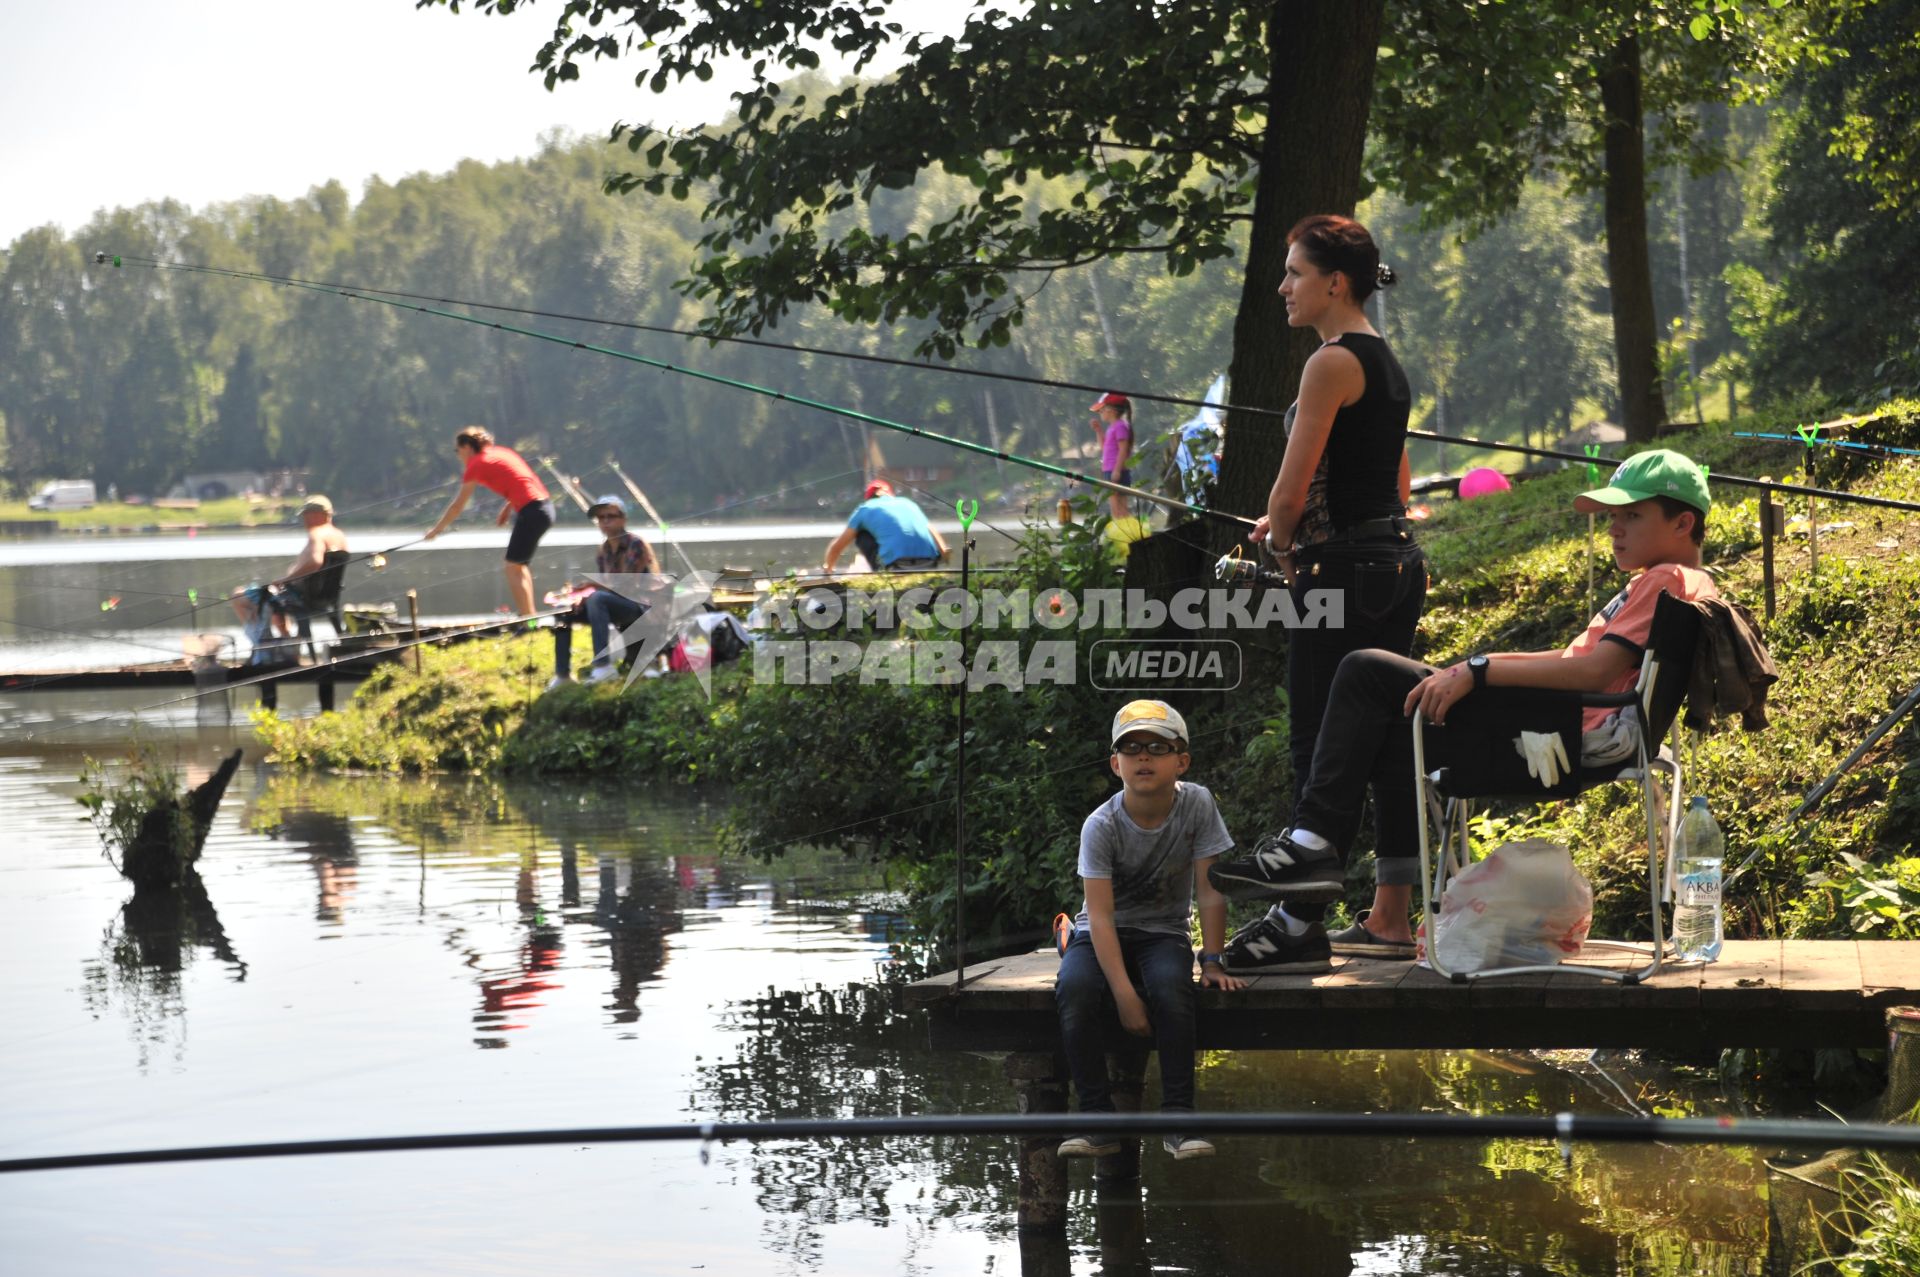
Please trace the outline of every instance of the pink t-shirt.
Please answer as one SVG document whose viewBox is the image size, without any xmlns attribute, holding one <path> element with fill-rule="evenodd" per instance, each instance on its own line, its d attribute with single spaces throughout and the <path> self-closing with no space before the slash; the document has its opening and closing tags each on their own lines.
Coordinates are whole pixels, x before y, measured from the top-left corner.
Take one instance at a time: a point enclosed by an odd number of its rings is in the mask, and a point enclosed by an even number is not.
<svg viewBox="0 0 1920 1277">
<path fill-rule="evenodd" d="M 1103 473 L 1112 473 L 1118 468 L 1121 444 L 1131 444 L 1133 434 L 1130 422 L 1123 418 L 1118 418 L 1107 426 L 1103 439 L 1102 466 Z"/>
<path fill-rule="evenodd" d="M 548 491 L 522 458 L 514 450 L 496 444 L 490 445 L 471 457 L 462 476 L 462 483 L 477 483 L 505 499 L 516 513 L 529 503 L 549 499 Z"/>
<path fill-rule="evenodd" d="M 1675 564 L 1658 564 L 1643 571 L 1593 617 L 1585 631 L 1563 650 L 1563 657 L 1579 656 L 1594 650 L 1604 641 L 1618 642 L 1633 651 L 1635 661 L 1603 690 L 1610 693 L 1632 690 L 1638 680 L 1640 663 L 1659 595 L 1664 592 L 1687 602 L 1718 596 L 1713 581 L 1704 571 Z M 1595 707 L 1583 711 L 1583 730 L 1594 730 L 1617 710 Z"/>
</svg>

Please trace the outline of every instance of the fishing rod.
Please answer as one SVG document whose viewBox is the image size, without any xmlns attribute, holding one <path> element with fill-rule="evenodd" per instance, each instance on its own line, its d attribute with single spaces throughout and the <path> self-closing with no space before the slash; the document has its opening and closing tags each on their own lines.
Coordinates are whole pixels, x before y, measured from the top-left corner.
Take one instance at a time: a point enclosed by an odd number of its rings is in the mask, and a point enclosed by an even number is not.
<svg viewBox="0 0 1920 1277">
<path fill-rule="evenodd" d="M 1920 1149 L 1920 1127 L 1886 1123 L 1851 1124 L 1822 1119 L 1693 1118 L 1590 1116 L 1565 1111 L 1548 1115 L 1478 1115 L 1415 1113 L 1232 1113 L 1220 1112 L 943 1114 L 854 1118 L 800 1118 L 303 1140 L 0 1158 L 0 1173 L 379 1152 L 663 1142 L 698 1143 L 703 1154 L 712 1143 L 896 1138 L 901 1137 L 1203 1134 L 1207 1135 L 1390 1138 L 1526 1139 L 1552 1142 L 1568 1160 L 1574 1143 L 1682 1144 L 1827 1150 L 1849 1148 L 1913 1152 Z"/>
<path fill-rule="evenodd" d="M 130 264 L 153 270 L 170 270 L 299 288 L 431 314 L 606 355 L 766 395 L 869 424 L 905 433 L 1208 518 L 1250 526 L 1251 519 L 1197 506 L 1018 455 L 767 388 L 564 337 L 410 303 L 408 299 L 647 331 L 656 329 L 632 323 L 393 290 L 314 281 L 300 278 L 102 252 L 94 253 L 95 264 Z M 665 333 L 789 349 L 826 356 L 898 364 L 919 369 L 1023 381 L 1047 387 L 1106 393 L 1111 387 L 1002 374 L 816 348 L 809 348 L 660 327 Z M 1818 497 L 1855 504 L 1920 512 L 1919 503 L 1713 473 L 1708 480 L 1757 489 Z M 1579 463 L 1616 465 L 1616 459 L 1409 429 L 1407 438 Z M 1276 418 L 1284 418 L 1284 410 L 1126 391 L 1130 399 Z"/>
<path fill-rule="evenodd" d="M 575 502 L 583 513 L 588 512 L 591 505 L 590 501 L 571 478 L 560 471 L 552 457 L 542 456 L 539 461 L 552 475 L 561 491 Z"/>
<path fill-rule="evenodd" d="M 1794 435 L 1760 432 L 1733 432 L 1732 437 L 1799 443 L 1808 447 L 1819 446 L 1839 448 L 1883 455 L 1920 456 L 1920 450 L 1857 441 L 1816 438 L 1804 438 Z"/>
<path fill-rule="evenodd" d="M 167 263 L 141 256 L 102 254 L 95 254 L 96 264 L 121 263 L 212 274 L 246 281 L 337 290 L 511 314 L 722 343 L 728 343 L 779 351 L 1028 385 L 1049 389 L 1069 389 L 1098 395 L 1110 392 L 1113 387 L 1019 374 L 938 364 L 917 360 L 674 327 L 385 288 L 364 286 L 185 263 Z M 1285 410 L 1250 407 L 1236 407 L 1207 400 L 1128 390 L 1128 399 L 1172 406 L 1227 410 L 1281 419 Z"/>
<path fill-rule="evenodd" d="M 373 292 L 260 275 L 258 280 L 355 300 L 366 300 L 404 310 L 446 318 L 606 356 L 787 402 L 880 428 L 928 440 L 1192 514 L 1242 526 L 1252 526 L 1254 519 L 1206 508 L 1043 461 L 780 390 L 546 332 L 422 305 Z M 252 278 L 253 274 L 98 253 L 95 262 L 129 263 L 155 270 L 175 270 Z"/>
</svg>

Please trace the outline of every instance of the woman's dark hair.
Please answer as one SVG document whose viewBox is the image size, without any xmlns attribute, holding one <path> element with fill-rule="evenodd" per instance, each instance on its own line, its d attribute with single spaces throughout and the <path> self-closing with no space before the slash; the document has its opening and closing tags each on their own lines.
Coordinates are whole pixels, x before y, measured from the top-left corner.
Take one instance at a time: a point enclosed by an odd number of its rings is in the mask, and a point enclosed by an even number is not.
<svg viewBox="0 0 1920 1277">
<path fill-rule="evenodd" d="M 1706 526 L 1706 514 L 1692 505 L 1667 496 L 1656 494 L 1653 499 L 1657 502 L 1665 517 L 1670 520 L 1683 513 L 1689 513 L 1695 516 L 1690 532 L 1692 543 L 1696 546 L 1703 545 Z"/>
<path fill-rule="evenodd" d="M 455 437 L 456 447 L 464 445 L 478 453 L 494 443 L 493 437 L 486 429 L 476 426 L 469 426 L 461 430 Z"/>
<path fill-rule="evenodd" d="M 1362 303 L 1377 289 L 1391 286 L 1397 281 L 1392 268 L 1380 264 L 1378 248 L 1366 228 L 1352 219 L 1340 215 L 1322 214 L 1307 217 L 1295 225 L 1286 237 L 1288 246 L 1301 245 L 1310 261 L 1323 272 L 1346 274 L 1355 303 Z"/>
</svg>

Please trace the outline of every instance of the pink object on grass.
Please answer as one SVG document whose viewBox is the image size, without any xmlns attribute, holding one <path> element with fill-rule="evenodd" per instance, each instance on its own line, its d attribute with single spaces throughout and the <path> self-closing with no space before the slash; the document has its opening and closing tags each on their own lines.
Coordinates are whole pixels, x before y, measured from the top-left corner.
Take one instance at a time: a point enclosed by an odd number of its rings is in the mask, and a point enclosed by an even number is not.
<svg viewBox="0 0 1920 1277">
<path fill-rule="evenodd" d="M 1511 485 L 1506 476 L 1497 470 L 1487 467 L 1477 467 L 1467 472 L 1460 481 L 1459 496 L 1461 500 L 1473 500 L 1490 494 L 1509 490 Z"/>
</svg>

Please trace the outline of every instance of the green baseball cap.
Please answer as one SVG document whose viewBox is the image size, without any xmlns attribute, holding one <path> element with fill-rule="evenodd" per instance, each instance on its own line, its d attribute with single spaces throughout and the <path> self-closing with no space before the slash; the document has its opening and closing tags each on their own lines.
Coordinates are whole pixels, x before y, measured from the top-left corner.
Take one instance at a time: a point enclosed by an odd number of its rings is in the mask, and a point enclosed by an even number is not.
<svg viewBox="0 0 1920 1277">
<path fill-rule="evenodd" d="M 1656 497 L 1668 497 L 1686 504 L 1703 513 L 1710 509 L 1711 501 L 1706 475 L 1694 461 L 1676 451 L 1661 449 L 1635 455 L 1619 465 L 1605 487 L 1582 493 L 1574 500 L 1575 511 L 1582 513 L 1599 513 L 1603 508 L 1622 506 Z"/>
</svg>

